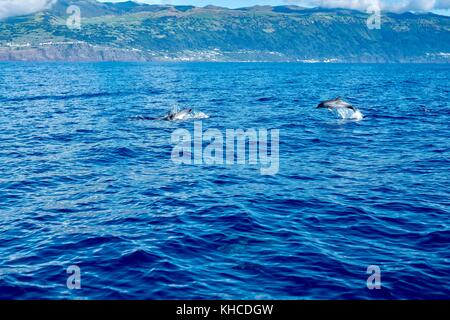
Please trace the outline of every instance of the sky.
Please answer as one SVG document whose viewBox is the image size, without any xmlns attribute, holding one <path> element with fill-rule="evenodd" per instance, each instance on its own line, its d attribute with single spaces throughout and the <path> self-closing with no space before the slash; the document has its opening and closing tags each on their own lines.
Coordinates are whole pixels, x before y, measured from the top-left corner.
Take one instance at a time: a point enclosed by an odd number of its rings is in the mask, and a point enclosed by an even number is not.
<svg viewBox="0 0 450 320">
<path fill-rule="evenodd" d="M 450 15 L 450 0 L 140 0 L 140 2 L 144 2 L 152 4 L 188 4 L 197 6 L 214 5 L 233 8 L 257 5 L 280 5 L 293 4 L 310 7 L 320 6 L 322 7 L 337 8 L 335 7 L 356 9 L 366 11 L 372 4 L 380 4 L 382 10 L 398 12 L 411 11 L 430 11 L 441 14 Z M 30 14 L 47 8 L 58 0 L 0 0 L 0 19 L 6 18 L 12 16 Z M 118 2 L 126 0 L 100 0 L 104 2 Z"/>
</svg>

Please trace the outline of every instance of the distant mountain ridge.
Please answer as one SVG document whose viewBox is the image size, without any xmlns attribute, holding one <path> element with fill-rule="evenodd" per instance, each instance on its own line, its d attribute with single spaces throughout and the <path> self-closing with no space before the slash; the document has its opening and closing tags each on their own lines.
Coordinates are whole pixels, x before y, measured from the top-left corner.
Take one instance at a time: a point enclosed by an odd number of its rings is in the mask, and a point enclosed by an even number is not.
<svg viewBox="0 0 450 320">
<path fill-rule="evenodd" d="M 314 62 L 382 62 L 386 63 L 429 62 L 450 62 L 450 18 L 433 14 L 403 14 L 383 13 L 381 30 L 369 30 L 366 24 L 368 17 L 366 13 L 345 9 L 304 8 L 296 6 L 260 6 L 232 9 L 210 6 L 202 8 L 192 6 L 152 5 L 137 3 L 131 1 L 118 3 L 102 3 L 92 0 L 60 0 L 50 9 L 33 15 L 10 18 L 0 22 L 0 60 L 55 61 L 289 61 Z M 66 25 L 67 9 L 71 4 L 81 8 L 81 30 L 70 30 Z"/>
</svg>

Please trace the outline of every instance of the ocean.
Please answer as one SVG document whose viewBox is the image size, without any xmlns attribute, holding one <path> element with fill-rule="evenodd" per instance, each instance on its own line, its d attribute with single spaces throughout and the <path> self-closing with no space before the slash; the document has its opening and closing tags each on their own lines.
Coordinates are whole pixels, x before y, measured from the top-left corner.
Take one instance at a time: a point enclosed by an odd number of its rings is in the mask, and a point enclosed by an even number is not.
<svg viewBox="0 0 450 320">
<path fill-rule="evenodd" d="M 370 65 L 259 63 L 0 63 L 0 299 L 433 299 L 450 297 L 450 106 L 449 65 Z M 180 129 L 191 134 L 200 122 L 203 131 L 211 129 L 224 135 L 227 129 L 279 131 L 278 169 L 268 175 L 261 173 L 261 164 L 211 164 L 203 163 L 182 164 L 173 162 L 173 133 Z M 356 106 L 364 116 L 360 121 L 342 119 L 338 114 L 315 108 L 319 102 L 339 96 Z M 157 119 L 172 109 L 190 108 L 208 117 L 171 122 Z M 371 270 L 377 270 L 377 288 L 370 287 Z"/>
</svg>

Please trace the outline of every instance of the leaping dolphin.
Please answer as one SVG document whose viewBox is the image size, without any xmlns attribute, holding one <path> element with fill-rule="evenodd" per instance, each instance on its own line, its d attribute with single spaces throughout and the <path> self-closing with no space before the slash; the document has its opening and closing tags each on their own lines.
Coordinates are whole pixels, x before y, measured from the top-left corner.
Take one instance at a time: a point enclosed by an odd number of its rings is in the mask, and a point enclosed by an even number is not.
<svg viewBox="0 0 450 320">
<path fill-rule="evenodd" d="M 192 112 L 192 109 L 185 109 L 179 112 L 175 112 L 171 111 L 171 112 L 162 118 L 162 120 L 172 121 L 183 120 Z"/>
<path fill-rule="evenodd" d="M 344 101 L 339 97 L 338 97 L 335 99 L 329 100 L 321 102 L 317 107 L 318 108 L 325 108 L 331 110 L 331 109 L 344 108 L 349 109 L 355 112 L 358 110 L 350 104 Z"/>
</svg>

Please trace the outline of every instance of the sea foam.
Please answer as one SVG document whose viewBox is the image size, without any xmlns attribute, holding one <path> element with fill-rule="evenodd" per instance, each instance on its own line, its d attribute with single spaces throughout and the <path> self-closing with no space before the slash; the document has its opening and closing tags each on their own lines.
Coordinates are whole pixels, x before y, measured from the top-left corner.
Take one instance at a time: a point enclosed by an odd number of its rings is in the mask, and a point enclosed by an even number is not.
<svg viewBox="0 0 450 320">
<path fill-rule="evenodd" d="M 365 117 L 364 116 L 360 110 L 356 110 L 356 111 L 346 108 L 336 108 L 331 111 L 335 113 L 339 116 L 344 120 L 350 120 L 359 121 L 363 119 Z"/>
</svg>

